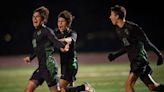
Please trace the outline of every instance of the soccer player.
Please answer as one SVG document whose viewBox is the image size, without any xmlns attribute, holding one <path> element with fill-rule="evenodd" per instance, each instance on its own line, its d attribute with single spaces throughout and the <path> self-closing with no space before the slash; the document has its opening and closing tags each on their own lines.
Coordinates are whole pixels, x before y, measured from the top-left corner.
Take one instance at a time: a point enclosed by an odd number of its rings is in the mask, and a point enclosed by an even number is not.
<svg viewBox="0 0 164 92">
<path fill-rule="evenodd" d="M 60 41 L 64 43 L 67 47 L 68 49 L 65 50 L 62 48 L 61 47 L 59 53 L 60 51 L 61 72 L 61 76 L 59 81 L 60 89 L 61 87 L 61 92 L 78 92 L 83 91 L 90 92 L 94 92 L 94 90 L 91 85 L 87 82 L 79 86 L 73 87 L 71 86 L 76 79 L 76 75 L 78 70 L 78 62 L 76 52 L 76 47 L 75 49 L 77 39 L 77 35 L 76 31 L 75 31 L 70 28 L 73 20 L 74 18 L 72 14 L 69 11 L 65 10 L 61 12 L 60 12 L 58 16 L 57 24 L 58 28 L 55 29 L 55 34 L 59 40 Z"/>
<path fill-rule="evenodd" d="M 134 87 L 135 84 L 137 79 L 140 78 L 143 82 L 151 91 L 164 92 L 164 85 L 162 84 L 156 83 L 151 76 L 152 72 L 152 70 L 150 66 L 149 65 L 147 54 L 145 48 L 147 48 L 153 51 L 158 56 L 157 65 L 159 65 L 163 64 L 163 58 L 162 54 L 150 41 L 140 26 L 132 22 L 125 20 L 126 14 L 126 9 L 122 6 L 116 5 L 113 7 L 111 7 L 110 17 L 109 17 L 112 23 L 112 24 L 116 26 L 116 33 L 118 37 L 118 39 L 122 42 L 123 48 L 118 51 L 114 53 L 110 53 L 108 56 L 109 60 L 112 61 L 116 58 L 123 54 L 127 52 L 130 63 L 130 71 L 125 86 L 126 92 L 135 92 Z"/>
<path fill-rule="evenodd" d="M 38 60 L 38 68 L 34 71 L 25 88 L 24 92 L 32 92 L 40 85 L 41 85 L 45 80 L 51 92 L 58 92 L 57 87 L 57 64 L 53 58 L 54 47 L 59 49 L 60 48 L 68 49 L 69 48 L 64 48 L 65 46 L 64 44 L 57 40 L 53 31 L 53 30 L 45 25 L 47 22 L 49 14 L 49 10 L 46 7 L 42 6 L 34 10 L 32 18 L 33 25 L 35 29 L 35 31 L 33 35 L 32 44 L 33 44 L 34 52 L 31 56 L 27 57 L 24 58 L 24 61 L 28 63 L 30 63 L 36 56 Z"/>
</svg>

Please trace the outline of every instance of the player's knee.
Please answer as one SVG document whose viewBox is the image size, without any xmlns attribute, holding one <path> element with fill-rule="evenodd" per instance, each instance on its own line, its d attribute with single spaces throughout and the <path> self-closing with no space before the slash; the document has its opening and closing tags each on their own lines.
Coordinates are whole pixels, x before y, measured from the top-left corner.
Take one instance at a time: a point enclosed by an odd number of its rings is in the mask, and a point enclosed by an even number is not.
<svg viewBox="0 0 164 92">
<path fill-rule="evenodd" d="M 131 88 L 133 88 L 134 84 L 133 82 L 127 80 L 125 83 L 125 87 L 126 89 Z"/>
<path fill-rule="evenodd" d="M 29 81 L 24 90 L 24 92 L 33 92 L 37 86 L 36 84 L 31 81 Z"/>
</svg>

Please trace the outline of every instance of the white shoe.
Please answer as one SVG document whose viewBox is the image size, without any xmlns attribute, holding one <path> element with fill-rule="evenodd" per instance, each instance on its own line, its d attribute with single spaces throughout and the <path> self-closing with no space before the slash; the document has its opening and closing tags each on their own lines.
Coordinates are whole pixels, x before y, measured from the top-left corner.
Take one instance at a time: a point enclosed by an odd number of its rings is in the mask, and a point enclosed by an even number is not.
<svg viewBox="0 0 164 92">
<path fill-rule="evenodd" d="M 84 82 L 85 88 L 85 92 L 95 92 L 95 90 L 88 82 Z"/>
</svg>

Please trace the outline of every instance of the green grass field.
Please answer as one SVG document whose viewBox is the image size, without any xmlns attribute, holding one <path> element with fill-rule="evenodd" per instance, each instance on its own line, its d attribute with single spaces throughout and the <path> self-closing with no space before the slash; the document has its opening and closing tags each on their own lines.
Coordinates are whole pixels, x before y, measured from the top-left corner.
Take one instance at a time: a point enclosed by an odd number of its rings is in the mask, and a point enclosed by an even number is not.
<svg viewBox="0 0 164 92">
<path fill-rule="evenodd" d="M 125 92 L 124 89 L 124 84 L 128 74 L 129 68 L 129 63 L 118 63 L 110 62 L 112 63 L 104 64 L 88 64 L 90 65 L 81 64 L 79 67 L 79 71 L 77 75 L 77 80 L 74 85 L 78 85 L 84 82 L 84 81 L 88 81 L 89 83 L 93 85 L 93 86 L 96 90 L 96 92 Z M 32 64 L 31 67 L 7 67 L 0 68 L 0 92 L 23 92 L 25 86 L 28 79 L 29 78 L 36 67 L 35 68 Z M 164 69 L 164 65 L 159 66 L 157 67 L 155 63 L 150 63 L 154 72 L 153 73 L 153 77 L 157 82 L 161 82 L 164 83 L 164 72 L 163 74 Z M 142 82 L 141 82 L 139 78 L 135 86 L 136 92 L 150 92 Z M 45 82 L 42 86 L 38 87 L 36 91 L 34 92 L 49 92 L 49 90 Z"/>
</svg>

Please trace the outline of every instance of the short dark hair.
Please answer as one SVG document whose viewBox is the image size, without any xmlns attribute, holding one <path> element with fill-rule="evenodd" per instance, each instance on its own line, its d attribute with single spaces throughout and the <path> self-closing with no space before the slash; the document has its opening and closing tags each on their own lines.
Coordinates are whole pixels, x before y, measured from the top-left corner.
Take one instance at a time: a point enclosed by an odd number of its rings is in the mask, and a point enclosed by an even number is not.
<svg viewBox="0 0 164 92">
<path fill-rule="evenodd" d="M 124 19 L 126 16 L 126 9 L 122 6 L 118 5 L 114 5 L 116 6 L 111 7 L 111 11 L 113 11 L 118 15 L 120 19 Z"/>
<path fill-rule="evenodd" d="M 44 23 L 47 23 L 49 15 L 49 11 L 48 8 L 44 7 L 46 6 L 40 6 L 42 7 L 37 7 L 39 8 L 35 9 L 33 13 L 38 12 L 39 12 L 41 16 L 43 19 Z"/>
<path fill-rule="evenodd" d="M 61 17 L 65 19 L 68 25 L 68 27 L 71 27 L 72 22 L 74 18 L 75 17 L 71 14 L 72 13 L 66 10 L 65 10 L 61 12 L 60 12 L 58 16 L 58 18 Z"/>
</svg>

